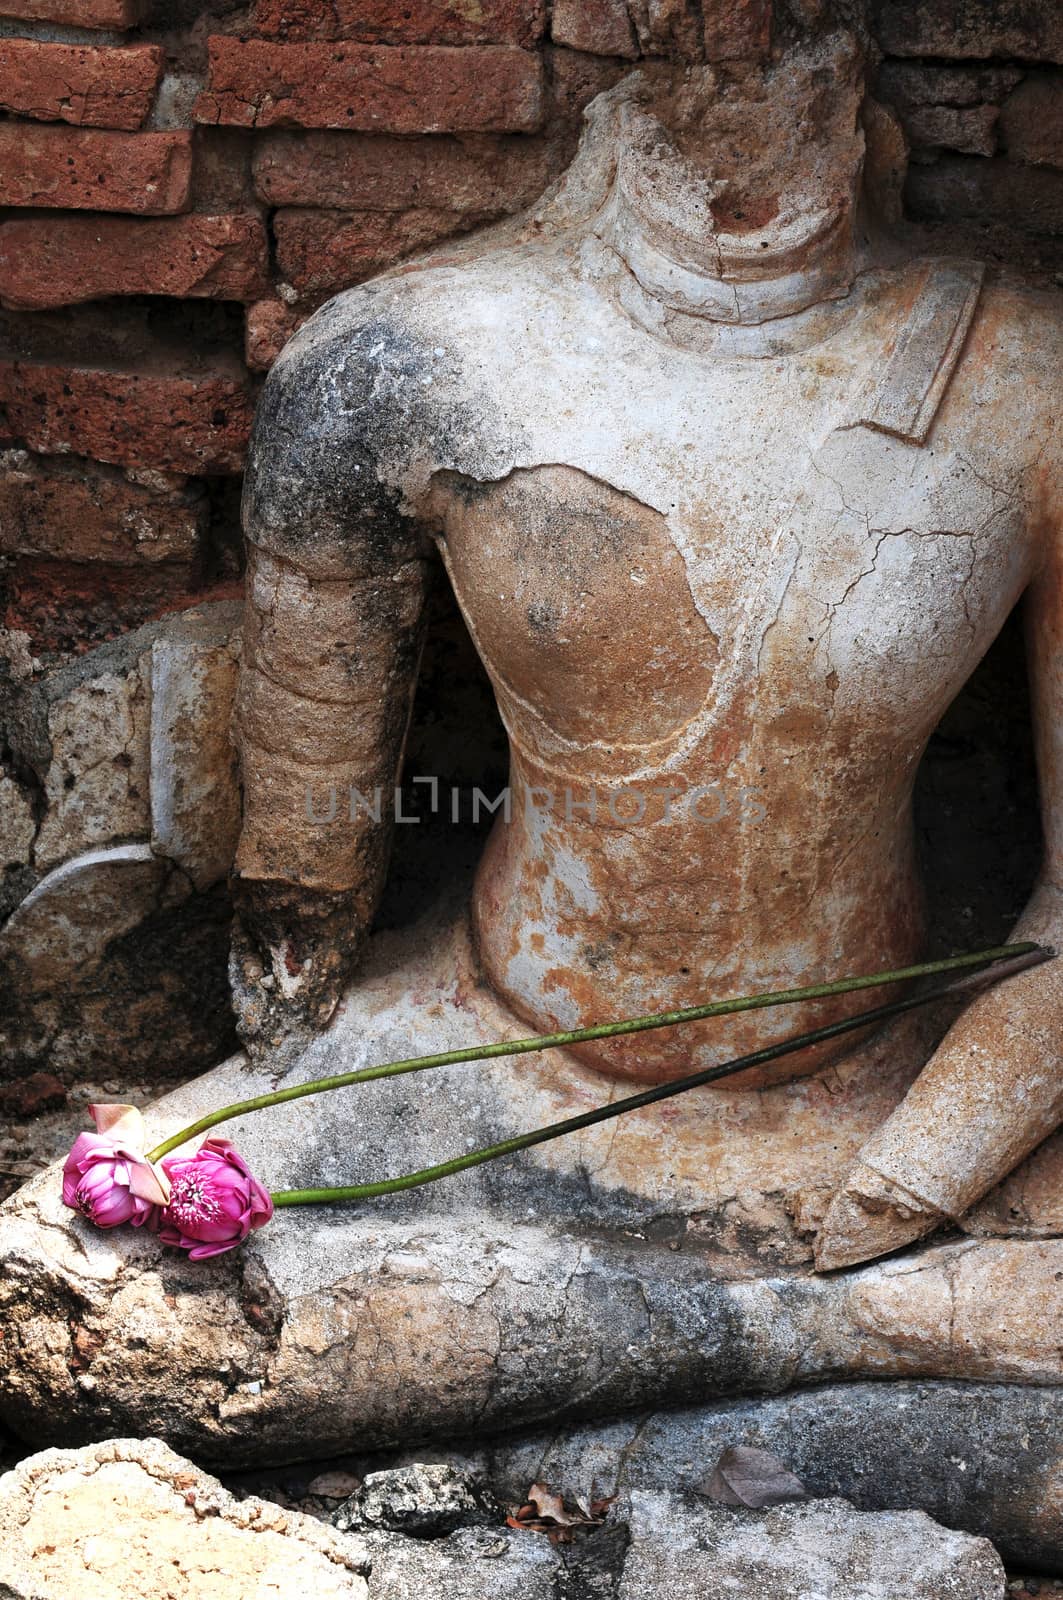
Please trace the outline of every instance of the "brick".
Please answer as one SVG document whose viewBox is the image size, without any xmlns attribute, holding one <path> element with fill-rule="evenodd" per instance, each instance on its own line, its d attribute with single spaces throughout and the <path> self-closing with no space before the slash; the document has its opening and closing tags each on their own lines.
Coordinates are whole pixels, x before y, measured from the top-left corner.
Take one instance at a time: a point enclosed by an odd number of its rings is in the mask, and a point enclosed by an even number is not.
<svg viewBox="0 0 1063 1600">
<path fill-rule="evenodd" d="M 551 119 L 570 127 L 578 125 L 587 104 L 598 95 L 614 85 L 628 70 L 620 60 L 598 56 L 565 48 L 558 48 L 552 52 L 550 98 Z"/>
<path fill-rule="evenodd" d="M 872 10 L 872 31 L 885 53 L 904 57 L 935 56 L 944 59 L 1011 57 L 1028 60 L 1063 61 L 1063 8 L 1051 0 L 944 0 L 876 0 Z"/>
<path fill-rule="evenodd" d="M 760 60 L 768 55 L 771 39 L 771 0 L 707 0 L 704 15 L 704 42 L 706 58 L 710 61 L 739 60 Z"/>
<path fill-rule="evenodd" d="M 974 155 L 988 156 L 994 154 L 997 144 L 996 127 L 999 111 L 995 105 L 960 107 L 942 105 L 911 106 L 900 111 L 901 122 L 912 147 L 937 147 Z"/>
<path fill-rule="evenodd" d="M 192 159 L 191 135 L 188 131 L 128 133 L 26 123 L 0 122 L 0 201 L 1 205 L 160 214 L 184 211 L 190 203 Z"/>
<path fill-rule="evenodd" d="M 318 206 L 338 209 L 403 210 L 419 205 L 459 212 L 499 213 L 518 210 L 533 201 L 560 171 L 565 157 L 557 142 L 523 136 L 472 136 L 464 139 L 443 135 L 417 140 L 327 132 L 275 132 L 262 135 L 254 154 L 254 178 L 257 195 L 270 206 Z"/>
<path fill-rule="evenodd" d="M 163 219 L 66 216 L 37 216 L 0 223 L 0 304 L 11 310 L 39 310 L 115 295 L 160 295 L 249 301 L 263 295 L 268 282 L 269 252 L 264 226 L 256 215 L 211 216 L 196 213 Z"/>
<path fill-rule="evenodd" d="M 551 34 L 555 43 L 593 54 L 616 57 L 635 58 L 639 55 L 639 48 L 633 24 L 625 0 L 555 0 L 552 13 Z"/>
<path fill-rule="evenodd" d="M 972 221 L 989 225 L 997 224 L 1030 233 L 1063 234 L 1063 174 L 1044 167 L 1026 166 L 999 158 L 992 160 L 958 156 L 910 168 L 905 194 L 908 209 L 917 219 L 934 222 Z"/>
<path fill-rule="evenodd" d="M 248 366 L 254 371 L 266 371 L 272 365 L 289 339 L 310 314 L 304 309 L 289 305 L 278 297 L 269 297 L 255 302 L 247 308 L 245 332 L 245 358 Z"/>
<path fill-rule="evenodd" d="M 250 29 L 258 35 L 291 41 L 352 40 L 371 43 L 460 45 L 494 43 L 533 45 L 541 36 L 545 23 L 545 7 L 541 0 L 480 0 L 474 5 L 465 0 L 256 0 L 250 15 Z"/>
<path fill-rule="evenodd" d="M 0 0 L 0 16 L 56 23 L 90 29 L 108 29 L 123 30 L 136 26 L 141 20 L 143 13 L 142 0 Z"/>
<path fill-rule="evenodd" d="M 241 471 L 251 423 L 253 399 L 248 380 L 235 374 L 231 365 L 194 372 L 118 371 L 109 368 L 7 359 L 0 362 L 0 405 L 6 409 L 8 433 L 44 454 L 78 454 L 120 465 L 144 465 L 177 472 L 226 474 Z"/>
<path fill-rule="evenodd" d="M 157 489 L 131 481 L 116 469 L 81 460 L 36 457 L 23 450 L 12 450 L 0 455 L 0 552 L 8 555 L 45 556 L 77 563 L 105 562 L 123 566 L 194 560 L 206 525 L 207 504 L 202 492 L 183 488 Z"/>
<path fill-rule="evenodd" d="M 44 559 L 16 559 L 7 583 L 8 601 L 3 617 L 3 626 L 29 635 L 31 649 L 35 655 L 80 654 L 106 640 L 121 635 L 167 613 L 185 609 L 215 594 L 205 593 L 197 572 L 184 564 L 162 563 L 150 568 L 137 569 L 98 563 L 84 565 Z M 69 822 L 57 829 L 63 845 L 69 848 L 70 831 Z"/>
<path fill-rule="evenodd" d="M 473 215 L 417 208 L 403 212 L 341 212 L 294 209 L 278 211 L 274 219 L 278 271 L 304 297 L 317 298 L 350 286 L 382 270 L 415 251 L 469 227 L 481 219 Z"/>
<path fill-rule="evenodd" d="M 123 130 L 138 129 L 149 113 L 162 68 L 163 54 L 160 46 L 146 45 L 117 48 L 57 44 L 25 39 L 0 39 L 0 109 L 33 119 Z"/>
<path fill-rule="evenodd" d="M 261 127 L 281 124 L 387 133 L 535 131 L 542 118 L 542 64 L 537 55 L 509 46 L 474 47 L 281 44 L 217 35 L 209 41 L 209 84 L 196 103 L 195 115 L 199 122 Z"/>
<path fill-rule="evenodd" d="M 929 105 L 936 106 L 967 107 L 999 103 L 1022 80 L 1023 72 L 1020 68 L 942 67 L 904 61 L 890 61 L 882 64 L 876 77 L 875 92 L 878 97 L 900 108 Z"/>
<path fill-rule="evenodd" d="M 1023 163 L 1042 164 L 1063 169 L 1063 73 L 1036 73 L 1030 75 L 1006 102 L 1001 113 L 1000 128 L 1004 147 L 1011 158 Z"/>
</svg>

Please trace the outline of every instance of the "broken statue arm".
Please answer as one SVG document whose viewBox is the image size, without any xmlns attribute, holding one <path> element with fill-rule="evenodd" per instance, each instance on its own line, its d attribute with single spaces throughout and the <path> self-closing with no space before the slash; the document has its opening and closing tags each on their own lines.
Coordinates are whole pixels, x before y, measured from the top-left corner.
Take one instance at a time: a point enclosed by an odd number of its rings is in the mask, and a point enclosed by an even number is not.
<svg viewBox="0 0 1063 1600">
<path fill-rule="evenodd" d="M 942 1223 L 959 1218 L 1063 1121 L 1063 961 L 1053 961 L 1022 973 L 979 996 L 955 1023 L 901 1104 L 866 1144 L 832 1200 L 816 1244 L 816 1265 L 822 1270 L 855 1264 L 907 1245 Z M 1052 473 L 1052 482 L 1040 481 L 1048 501 L 1043 559 L 1024 601 L 1045 854 L 1037 886 L 1012 935 L 1063 949 L 1063 518 L 1062 475 Z"/>
<path fill-rule="evenodd" d="M 349 330 L 329 322 L 328 308 L 289 345 L 267 380 L 256 418 L 246 481 L 243 516 L 248 558 L 247 599 L 236 723 L 244 796 L 244 816 L 234 873 L 235 921 L 230 974 L 240 1033 L 251 1052 L 303 1041 L 326 1025 L 350 976 L 375 910 L 387 864 L 391 789 L 398 779 L 419 659 L 427 575 L 425 538 L 386 473 L 388 417 L 386 355 L 368 359 L 372 325 Z"/>
</svg>

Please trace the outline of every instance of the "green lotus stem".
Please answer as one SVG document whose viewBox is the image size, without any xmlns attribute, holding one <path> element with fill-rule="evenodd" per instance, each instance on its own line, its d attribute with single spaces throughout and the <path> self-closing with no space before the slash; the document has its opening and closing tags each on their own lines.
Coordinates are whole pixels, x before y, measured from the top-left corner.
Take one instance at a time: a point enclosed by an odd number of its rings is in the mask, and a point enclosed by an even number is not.
<svg viewBox="0 0 1063 1600">
<path fill-rule="evenodd" d="M 444 1066 L 565 1047 L 596 1040 L 627 1035 L 755 1009 L 798 1003 L 1030 955 L 1043 949 L 1033 942 L 1020 942 L 869 975 L 850 976 L 828 983 L 711 1002 L 703 1005 L 550 1034 L 469 1047 L 402 1060 L 298 1084 L 233 1103 L 203 1117 L 161 1142 L 146 1157 L 153 1163 L 181 1145 L 225 1121 L 297 1099 L 369 1081 Z"/>
<path fill-rule="evenodd" d="M 659 1102 L 840 1035 L 890 1019 L 968 987 L 969 982 L 949 985 L 863 1012 L 674 1081 L 654 1087 L 627 1098 L 399 1177 L 357 1185 L 273 1192 L 275 1208 L 375 1198 L 427 1185 L 468 1169 Z M 1025 951 L 1028 959 L 1014 962 L 1015 971 L 1051 958 L 1055 952 L 1043 946 L 1011 946 L 1012 953 Z"/>
</svg>

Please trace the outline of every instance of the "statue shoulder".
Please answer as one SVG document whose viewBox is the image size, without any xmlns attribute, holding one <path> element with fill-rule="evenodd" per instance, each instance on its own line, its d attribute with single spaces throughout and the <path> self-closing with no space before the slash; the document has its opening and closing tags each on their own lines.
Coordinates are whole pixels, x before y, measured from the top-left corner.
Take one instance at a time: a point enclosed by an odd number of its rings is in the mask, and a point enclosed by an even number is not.
<svg viewBox="0 0 1063 1600">
<path fill-rule="evenodd" d="M 334 544 L 352 521 L 388 529 L 390 544 L 401 533 L 404 548 L 434 471 L 451 468 L 484 479 L 499 478 L 511 469 L 518 440 L 506 398 L 518 376 L 507 369 L 506 351 L 516 340 L 503 336 L 504 324 L 517 329 L 522 313 L 519 290 L 506 290 L 504 272 L 465 262 L 459 271 L 441 265 L 393 275 L 345 292 L 325 304 L 288 343 L 266 380 L 257 410 L 249 455 L 244 510 L 251 536 L 271 543 L 270 529 L 287 543 L 303 531 L 319 549 Z M 383 554 L 393 563 L 395 548 Z"/>
</svg>

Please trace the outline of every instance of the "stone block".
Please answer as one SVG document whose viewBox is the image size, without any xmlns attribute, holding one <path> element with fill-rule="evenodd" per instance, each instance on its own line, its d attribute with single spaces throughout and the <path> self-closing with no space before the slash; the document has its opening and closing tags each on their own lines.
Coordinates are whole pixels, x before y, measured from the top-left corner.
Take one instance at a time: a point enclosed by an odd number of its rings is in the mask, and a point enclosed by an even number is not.
<svg viewBox="0 0 1063 1600">
<path fill-rule="evenodd" d="M 35 21 L 44 21 L 82 28 L 108 30 L 125 30 L 136 26 L 141 20 L 144 7 L 143 0 L 2 0 L 0 12 L 3 16 Z"/>
<path fill-rule="evenodd" d="M 39 869 L 48 869 L 73 856 L 129 836 L 147 835 L 149 815 L 148 775 L 149 723 L 148 685 L 138 666 L 123 674 L 111 671 L 76 683 L 52 700 L 47 713 L 47 731 L 52 757 L 42 777 L 46 809 L 36 838 L 35 861 Z"/>
<path fill-rule="evenodd" d="M 122 48 L 60 44 L 31 39 L 1 39 L 0 44 L 0 108 L 16 116 L 119 130 L 136 130 L 149 114 L 162 68 L 163 52 L 159 45 L 139 45 Z"/>
<path fill-rule="evenodd" d="M 182 212 L 190 204 L 192 163 L 191 135 L 188 131 L 132 133 L 11 121 L 0 124 L 0 205 L 125 212 L 149 215 Z"/>
<path fill-rule="evenodd" d="M 208 85 L 197 102 L 195 114 L 200 122 L 249 127 L 284 125 L 402 134 L 438 132 L 535 131 L 542 119 L 542 65 L 537 55 L 509 46 L 454 47 L 286 44 L 216 35 L 210 39 Z"/>
<path fill-rule="evenodd" d="M 665 1493 L 634 1492 L 625 1508 L 632 1541 L 617 1592 L 618 1600 L 644 1600 L 648 1596 L 682 1600 L 700 1600 L 707 1595 L 790 1596 L 819 1600 L 934 1600 L 955 1596 L 967 1600 L 1002 1600 L 1006 1572 L 990 1542 L 942 1528 L 921 1512 L 860 1513 L 843 1500 L 825 1500 L 762 1511 L 735 1510 Z"/>
</svg>

